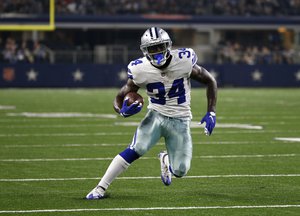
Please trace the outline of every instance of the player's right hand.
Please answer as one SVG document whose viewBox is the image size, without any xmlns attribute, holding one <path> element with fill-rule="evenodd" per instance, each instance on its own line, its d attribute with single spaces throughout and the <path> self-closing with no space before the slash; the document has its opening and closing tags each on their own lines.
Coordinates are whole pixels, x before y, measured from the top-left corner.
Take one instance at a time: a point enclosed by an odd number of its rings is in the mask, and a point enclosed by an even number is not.
<svg viewBox="0 0 300 216">
<path fill-rule="evenodd" d="M 124 117 L 128 117 L 132 115 L 136 114 L 141 111 L 143 105 L 137 101 L 136 101 L 130 105 L 128 107 L 127 103 L 128 99 L 124 100 L 122 107 L 120 111 L 120 115 L 122 115 Z"/>
</svg>

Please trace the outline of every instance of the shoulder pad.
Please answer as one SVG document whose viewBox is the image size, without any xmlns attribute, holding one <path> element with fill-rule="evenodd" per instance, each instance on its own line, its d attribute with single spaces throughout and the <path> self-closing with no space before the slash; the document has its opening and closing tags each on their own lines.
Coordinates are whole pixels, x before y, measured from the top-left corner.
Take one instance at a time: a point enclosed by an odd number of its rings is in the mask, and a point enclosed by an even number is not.
<svg viewBox="0 0 300 216">
<path fill-rule="evenodd" d="M 198 58 L 196 54 L 192 48 L 180 48 L 176 51 L 178 51 L 178 55 L 180 59 L 183 59 L 184 57 L 188 60 L 192 60 L 191 61 L 193 67 L 197 62 Z"/>
</svg>

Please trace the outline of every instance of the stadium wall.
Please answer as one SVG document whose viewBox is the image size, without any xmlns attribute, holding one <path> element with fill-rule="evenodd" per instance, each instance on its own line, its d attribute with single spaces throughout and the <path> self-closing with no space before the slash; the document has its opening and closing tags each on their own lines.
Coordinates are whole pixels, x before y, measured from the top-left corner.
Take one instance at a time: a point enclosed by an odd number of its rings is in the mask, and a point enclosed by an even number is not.
<svg viewBox="0 0 300 216">
<path fill-rule="evenodd" d="M 65 88 L 88 87 L 119 87 L 123 85 L 127 78 L 126 65 L 98 64 L 49 64 L 44 63 L 40 64 L 0 64 L 0 71 L 1 75 L 0 84 L 0 88 L 21 87 L 44 87 L 51 88 L 60 87 Z M 226 87 L 300 87 L 300 65 L 257 65 L 253 66 L 245 65 L 216 65 L 210 64 L 208 65 L 202 65 L 207 69 L 215 76 L 218 82 L 219 86 Z M 192 86 L 199 87 L 200 85 L 194 82 Z"/>
</svg>

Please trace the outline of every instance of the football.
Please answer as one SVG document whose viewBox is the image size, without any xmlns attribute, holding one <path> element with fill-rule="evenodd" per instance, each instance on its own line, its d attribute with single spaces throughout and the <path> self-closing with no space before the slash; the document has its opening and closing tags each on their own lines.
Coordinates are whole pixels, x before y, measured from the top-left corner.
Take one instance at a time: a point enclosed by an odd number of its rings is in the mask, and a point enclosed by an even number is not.
<svg viewBox="0 0 300 216">
<path fill-rule="evenodd" d="M 129 92 L 129 94 L 128 92 L 124 98 L 124 100 L 128 99 L 127 104 L 128 106 L 135 102 L 136 101 L 137 101 L 143 105 L 144 104 L 144 100 L 142 96 L 136 92 Z"/>
</svg>

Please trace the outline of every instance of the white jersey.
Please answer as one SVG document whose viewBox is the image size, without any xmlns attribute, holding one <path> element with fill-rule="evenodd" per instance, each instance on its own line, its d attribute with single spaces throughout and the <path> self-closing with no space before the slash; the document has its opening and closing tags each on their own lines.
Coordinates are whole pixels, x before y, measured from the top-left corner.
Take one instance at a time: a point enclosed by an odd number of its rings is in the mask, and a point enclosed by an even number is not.
<svg viewBox="0 0 300 216">
<path fill-rule="evenodd" d="M 190 106 L 190 93 L 191 89 L 190 84 L 190 75 L 193 67 L 197 61 L 197 57 L 193 49 L 189 48 L 181 48 L 183 49 L 171 50 L 172 59 L 169 65 L 163 69 L 159 69 L 155 67 L 144 57 L 130 62 L 128 66 L 128 77 L 138 86 L 146 89 L 149 102 L 148 109 L 157 111 L 163 115 L 171 117 L 188 117 L 192 118 Z"/>
</svg>

